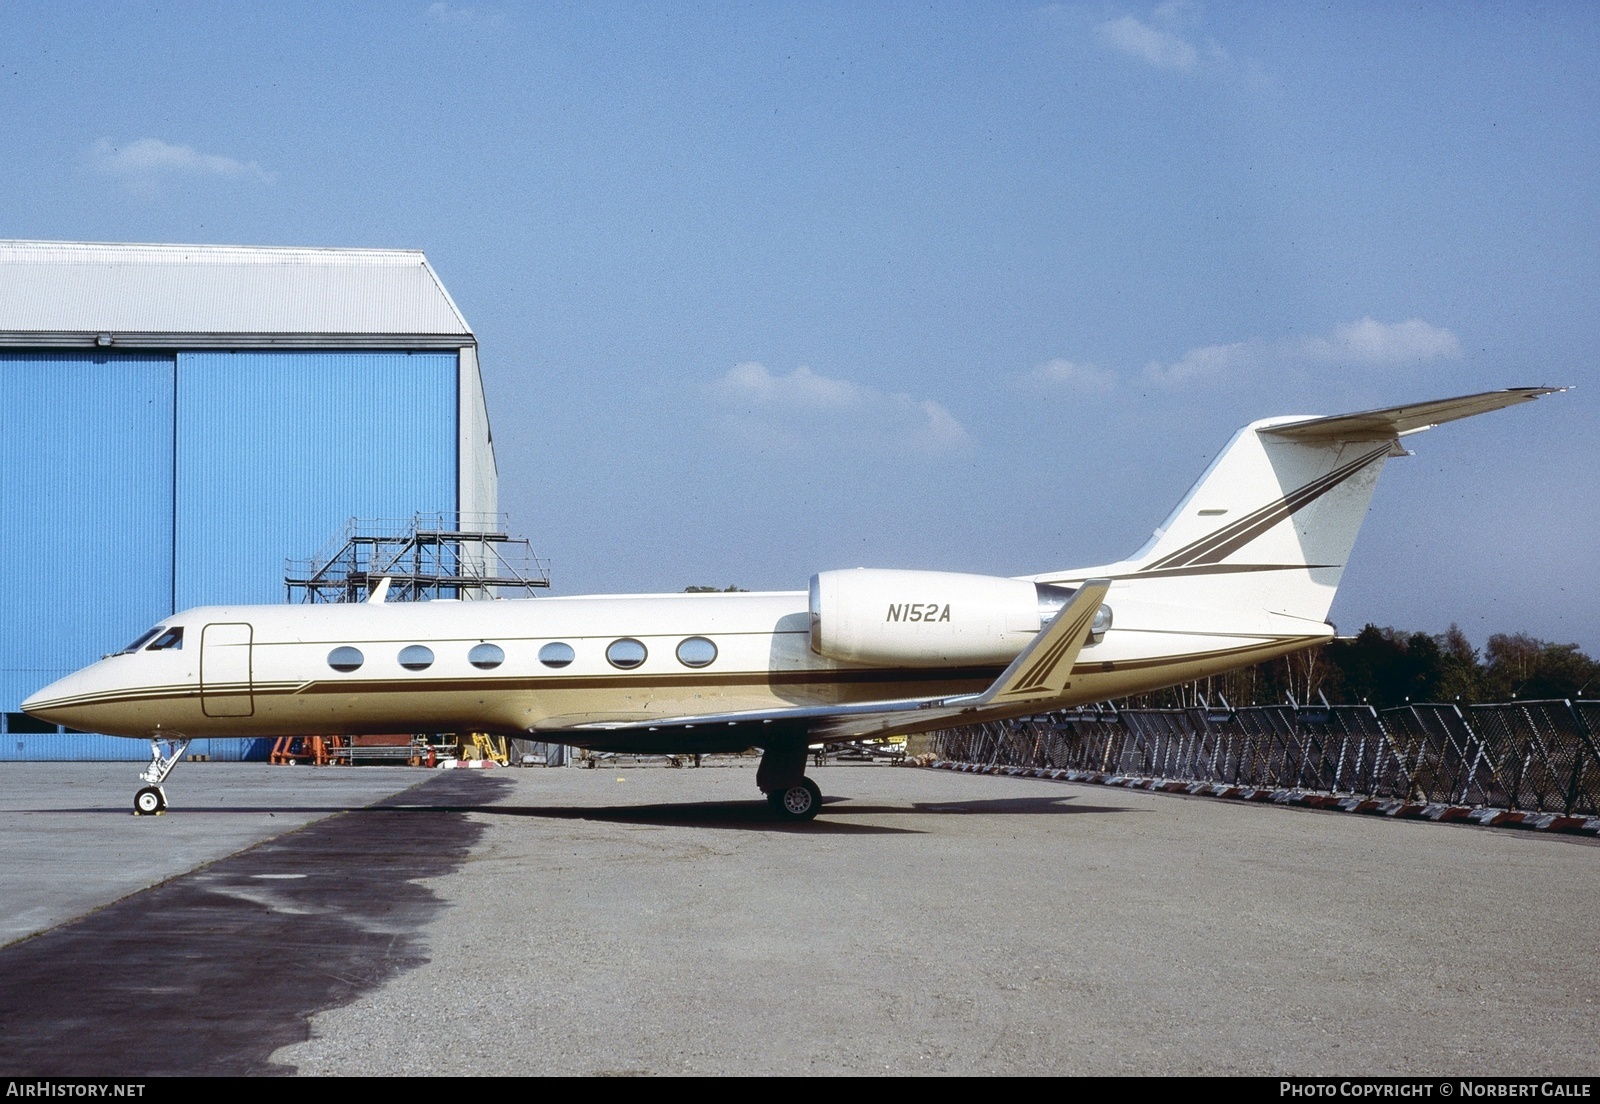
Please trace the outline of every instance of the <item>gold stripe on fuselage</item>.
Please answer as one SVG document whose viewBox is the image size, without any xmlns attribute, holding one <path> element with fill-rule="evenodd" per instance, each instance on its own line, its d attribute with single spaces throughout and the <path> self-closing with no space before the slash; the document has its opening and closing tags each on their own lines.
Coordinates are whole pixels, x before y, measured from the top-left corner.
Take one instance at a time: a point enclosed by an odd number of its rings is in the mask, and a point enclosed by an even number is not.
<svg viewBox="0 0 1600 1104">
<path fill-rule="evenodd" d="M 974 694 L 986 689 L 1003 670 L 998 665 L 955 668 L 879 668 L 632 675 L 562 675 L 397 679 L 331 679 L 219 687 L 184 685 L 101 692 L 41 703 L 36 710 L 45 715 L 52 708 L 92 709 L 104 717 L 93 730 L 142 737 L 152 736 L 158 721 L 162 731 L 190 735 L 234 736 L 429 731 L 561 732 L 603 721 L 638 721 L 679 716 Z M 1027 711 L 1040 711 L 1138 693 L 1294 651 L 1327 639 L 1316 634 L 1271 638 L 1231 648 L 1112 661 L 1074 663 L 1070 696 L 1028 704 Z M 253 715 L 221 718 L 204 715 L 203 703 L 246 698 L 253 699 Z"/>
</svg>

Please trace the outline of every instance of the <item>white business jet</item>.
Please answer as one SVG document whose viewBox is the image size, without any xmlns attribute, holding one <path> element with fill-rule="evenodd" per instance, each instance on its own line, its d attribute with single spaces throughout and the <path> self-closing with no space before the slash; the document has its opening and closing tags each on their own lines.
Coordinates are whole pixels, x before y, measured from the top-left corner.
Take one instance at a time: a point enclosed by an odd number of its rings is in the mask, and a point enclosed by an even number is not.
<svg viewBox="0 0 1600 1104">
<path fill-rule="evenodd" d="M 1532 400 L 1561 388 L 1517 388 L 1334 417 L 1280 417 L 1254 422 L 1237 433 L 1142 550 L 1121 563 L 1014 578 L 912 570 L 835 570 L 813 575 L 808 592 L 662 594 L 384 604 L 382 583 L 365 604 L 196 607 L 168 618 L 122 650 L 44 688 L 22 704 L 28 714 L 72 728 L 151 740 L 152 756 L 134 811 L 151 815 L 167 808 L 163 783 L 193 738 L 408 732 L 485 732 L 522 736 L 604 751 L 658 754 L 763 750 L 756 781 L 778 817 L 802 822 L 817 815 L 823 796 L 804 772 L 808 746 L 1023 716 L 1143 692 L 1253 664 L 1328 641 L 1335 633 L 1325 618 L 1385 459 L 1407 454 L 1399 439 L 1438 424 Z"/>
</svg>

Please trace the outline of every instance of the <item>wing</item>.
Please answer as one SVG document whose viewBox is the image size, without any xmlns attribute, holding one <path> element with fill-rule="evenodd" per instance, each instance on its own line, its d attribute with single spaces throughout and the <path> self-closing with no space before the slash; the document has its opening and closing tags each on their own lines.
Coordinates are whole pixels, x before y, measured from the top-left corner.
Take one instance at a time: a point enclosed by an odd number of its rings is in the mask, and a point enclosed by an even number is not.
<svg viewBox="0 0 1600 1104">
<path fill-rule="evenodd" d="M 1094 620 L 1111 585 L 1110 580 L 1099 578 L 1085 581 L 1072 598 L 990 687 L 972 701 L 975 706 L 1021 704 L 1031 704 L 1060 697 L 1066 688 L 1073 664 L 1090 635 Z"/>
<path fill-rule="evenodd" d="M 1089 579 L 992 684 L 983 693 L 842 705 L 810 706 L 621 722 L 597 722 L 566 731 L 646 735 L 660 739 L 679 734 L 694 742 L 722 734 L 735 741 L 748 736 L 751 746 L 761 746 L 761 735 L 780 727 L 788 731 L 803 727 L 812 742 L 826 742 L 924 731 L 954 723 L 971 723 L 1040 711 L 1065 695 L 1072 666 L 1089 637 L 1095 617 L 1111 584 L 1107 579 Z"/>
</svg>

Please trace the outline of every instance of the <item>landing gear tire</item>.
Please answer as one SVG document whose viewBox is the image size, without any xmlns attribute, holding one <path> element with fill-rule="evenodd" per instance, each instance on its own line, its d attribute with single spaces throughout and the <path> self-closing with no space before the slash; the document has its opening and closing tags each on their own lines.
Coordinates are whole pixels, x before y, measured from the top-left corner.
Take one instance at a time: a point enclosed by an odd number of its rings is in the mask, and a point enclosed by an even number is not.
<svg viewBox="0 0 1600 1104">
<path fill-rule="evenodd" d="M 791 822 L 805 822 L 814 819 L 820 810 L 822 802 L 821 790 L 810 778 L 802 778 L 799 783 L 767 795 L 769 803 L 780 819 Z"/>
<path fill-rule="evenodd" d="M 134 799 L 134 815 L 159 815 L 165 812 L 167 805 L 166 799 L 163 793 L 157 786 L 147 786 L 137 792 Z"/>
</svg>

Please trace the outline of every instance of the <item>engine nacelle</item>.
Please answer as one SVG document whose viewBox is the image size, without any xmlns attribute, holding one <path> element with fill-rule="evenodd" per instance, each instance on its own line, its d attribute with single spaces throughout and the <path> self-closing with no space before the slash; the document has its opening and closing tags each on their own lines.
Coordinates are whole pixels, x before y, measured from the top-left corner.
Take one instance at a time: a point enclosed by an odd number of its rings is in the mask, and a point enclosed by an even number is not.
<svg viewBox="0 0 1600 1104">
<path fill-rule="evenodd" d="M 810 580 L 811 646 L 814 652 L 834 660 L 925 667 L 1009 663 L 1039 631 L 1043 623 L 1071 598 L 1073 590 L 1021 580 L 968 574 L 929 571 L 859 569 L 821 572 Z"/>
</svg>

